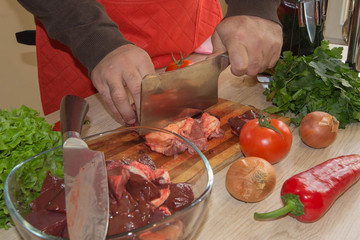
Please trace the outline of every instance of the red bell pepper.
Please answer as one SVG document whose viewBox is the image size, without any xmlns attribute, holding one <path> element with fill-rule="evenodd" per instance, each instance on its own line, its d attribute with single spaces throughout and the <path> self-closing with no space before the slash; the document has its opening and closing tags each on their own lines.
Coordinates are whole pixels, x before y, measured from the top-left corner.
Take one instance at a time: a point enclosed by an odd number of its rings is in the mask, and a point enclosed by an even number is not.
<svg viewBox="0 0 360 240">
<path fill-rule="evenodd" d="M 255 213 L 254 218 L 258 220 L 262 219 L 275 218 L 288 214 L 294 217 L 299 221 L 304 222 L 314 222 L 321 218 L 327 211 L 339 196 L 343 194 L 346 190 L 359 180 L 360 176 L 360 155 L 356 154 L 353 154 L 330 159 L 306 171 L 297 174 L 285 181 L 282 187 L 281 193 L 281 197 L 284 204 L 284 207 L 274 211 L 266 213 Z"/>
</svg>

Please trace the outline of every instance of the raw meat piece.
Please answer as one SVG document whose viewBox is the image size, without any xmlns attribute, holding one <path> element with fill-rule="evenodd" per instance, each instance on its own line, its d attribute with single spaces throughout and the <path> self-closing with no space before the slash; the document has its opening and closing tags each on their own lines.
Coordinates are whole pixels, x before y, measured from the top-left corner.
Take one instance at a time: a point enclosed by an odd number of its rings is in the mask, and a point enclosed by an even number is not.
<svg viewBox="0 0 360 240">
<path fill-rule="evenodd" d="M 154 206 L 158 207 L 164 203 L 168 198 L 170 194 L 170 189 L 169 185 L 171 182 L 170 180 L 170 176 L 167 170 L 161 169 L 156 169 L 154 172 L 155 177 L 154 179 L 154 183 L 158 186 L 160 186 L 160 197 L 157 198 L 152 200 L 151 202 Z"/>
<path fill-rule="evenodd" d="M 32 212 L 28 214 L 26 220 L 34 226 L 34 227 L 47 234 L 57 236 L 61 236 L 61 235 L 66 227 L 66 214 L 45 210 L 47 209 L 43 209 L 41 210 Z"/>
<path fill-rule="evenodd" d="M 151 180 L 155 179 L 155 175 L 153 171 L 148 165 L 140 163 L 137 161 L 132 161 L 129 166 L 127 166 L 130 172 L 135 171 L 135 173 L 141 175 L 141 171 L 143 173 L 145 178 L 149 181 L 153 181 Z M 135 170 L 137 169 L 138 171 Z"/>
<path fill-rule="evenodd" d="M 63 192 L 65 188 L 64 181 L 64 180 L 52 175 L 48 172 L 41 189 L 41 195 L 36 199 L 32 202 L 31 201 L 30 205 L 33 211 L 39 211 L 48 207 L 49 203 L 49 199 L 53 200 L 55 198 L 59 195 L 62 190 Z"/>
<path fill-rule="evenodd" d="M 167 207 L 171 213 L 173 213 L 179 211 L 190 204 L 193 201 L 194 197 L 192 189 L 190 184 L 186 183 L 171 183 L 170 188 L 170 195 L 166 201 L 163 205 Z"/>
<path fill-rule="evenodd" d="M 150 222 L 152 223 L 160 220 L 166 217 L 166 216 L 170 216 L 171 214 L 171 213 L 168 208 L 164 206 L 160 206 L 159 208 L 155 209 L 155 210 L 151 218 Z"/>
<path fill-rule="evenodd" d="M 151 181 L 149 181 L 140 175 L 132 173 L 130 173 L 130 177 L 126 185 L 126 189 L 129 194 L 135 199 L 138 200 L 142 199 L 148 202 L 152 200 L 160 197 L 160 189 Z"/>
<path fill-rule="evenodd" d="M 174 135 L 160 132 L 153 132 L 145 135 L 146 144 L 154 151 L 162 153 L 167 156 L 171 156 L 177 153 L 185 152 L 188 147 L 185 142 L 175 139 Z M 185 124 L 186 119 L 183 120 L 173 124 L 168 125 L 165 129 L 166 129 L 175 133 L 179 134 L 179 131 Z"/>
<path fill-rule="evenodd" d="M 255 119 L 259 117 L 259 115 L 252 110 L 248 110 L 243 114 L 238 116 L 232 117 L 228 119 L 228 124 L 230 125 L 232 133 L 237 136 L 239 136 L 241 129 L 247 122 L 253 119 Z"/>
<path fill-rule="evenodd" d="M 207 113 L 204 113 L 201 118 L 202 126 L 205 137 L 209 139 L 214 138 L 221 138 L 224 136 L 224 132 L 220 127 L 220 123 L 219 119 L 214 116 Z"/>
<path fill-rule="evenodd" d="M 64 193 L 64 180 L 52 175 L 48 172 L 41 189 L 41 193 L 39 197 L 33 201 L 30 205 L 33 211 L 27 215 L 26 220 L 32 224 L 36 228 L 48 234 L 53 235 L 57 235 L 62 234 L 66 225 L 65 203 L 61 204 L 58 203 L 59 196 L 65 196 L 60 193 Z M 65 201 L 65 198 L 62 199 Z"/>
<path fill-rule="evenodd" d="M 112 194 L 114 195 L 115 199 L 120 200 L 120 199 L 125 191 L 125 186 L 128 181 L 129 177 L 130 179 L 130 174 L 128 170 L 121 166 L 119 166 L 116 168 L 108 169 L 108 184 Z"/>
<path fill-rule="evenodd" d="M 56 211 L 54 212 L 64 213 L 66 212 L 65 205 L 65 189 L 63 189 L 52 201 L 52 202 L 48 204 L 48 207 L 46 209 L 50 211 Z"/>
<path fill-rule="evenodd" d="M 224 131 L 220 127 L 220 122 L 218 118 L 205 112 L 200 118 L 187 118 L 172 124 L 168 125 L 165 129 L 178 134 L 186 138 L 202 151 L 205 151 L 208 147 L 208 140 L 214 138 L 222 138 L 224 135 Z M 195 153 L 193 149 L 189 148 L 188 144 L 184 141 L 175 137 L 174 135 L 160 132 L 153 132 L 145 135 L 146 144 L 154 151 L 161 153 L 167 156 L 172 156 L 176 154 L 179 154 L 188 150 L 191 155 Z"/>
<path fill-rule="evenodd" d="M 157 169 L 155 164 L 149 156 L 150 155 L 144 154 L 143 154 L 144 152 L 142 151 L 140 152 L 138 153 L 141 154 L 142 154 L 138 160 L 136 161 L 143 164 L 144 164 L 148 166 L 153 170 Z"/>
<path fill-rule="evenodd" d="M 47 175 L 42 185 L 41 192 L 42 193 L 46 191 L 51 188 L 54 188 L 55 184 L 57 186 L 59 184 L 64 186 L 62 187 L 65 187 L 64 182 L 64 180 L 56 176 L 51 175 L 50 172 L 47 172 Z"/>
</svg>

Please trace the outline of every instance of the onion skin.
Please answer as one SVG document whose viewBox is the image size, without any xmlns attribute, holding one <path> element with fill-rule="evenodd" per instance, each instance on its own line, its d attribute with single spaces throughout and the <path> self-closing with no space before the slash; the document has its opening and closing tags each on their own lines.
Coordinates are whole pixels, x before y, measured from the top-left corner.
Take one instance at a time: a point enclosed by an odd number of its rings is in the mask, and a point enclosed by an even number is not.
<svg viewBox="0 0 360 240">
<path fill-rule="evenodd" d="M 245 157 L 234 162 L 230 167 L 227 172 L 226 179 L 226 186 L 229 193 L 235 198 L 242 201 L 247 202 L 258 202 L 268 197 L 272 192 L 275 186 L 276 182 L 276 173 L 274 167 L 269 162 L 264 159 L 256 157 Z"/>
<path fill-rule="evenodd" d="M 318 149 L 327 147 L 335 141 L 337 135 L 339 124 L 338 120 L 333 116 L 325 112 L 315 111 L 306 115 L 302 120 L 299 127 L 299 133 L 302 140 L 305 144 L 313 148 L 317 148 Z"/>
</svg>

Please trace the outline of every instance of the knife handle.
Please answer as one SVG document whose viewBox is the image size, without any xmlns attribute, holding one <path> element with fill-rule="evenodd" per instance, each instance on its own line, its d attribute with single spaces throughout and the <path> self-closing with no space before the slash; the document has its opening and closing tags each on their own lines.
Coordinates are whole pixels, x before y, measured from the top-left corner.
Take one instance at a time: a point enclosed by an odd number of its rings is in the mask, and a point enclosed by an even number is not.
<svg viewBox="0 0 360 240">
<path fill-rule="evenodd" d="M 63 141 L 65 142 L 67 138 L 72 137 L 76 137 L 80 138 L 80 135 L 84 120 L 89 108 L 89 106 L 86 100 L 82 98 L 72 95 L 67 95 L 62 98 L 60 109 L 60 116 L 61 130 L 63 137 Z"/>
</svg>

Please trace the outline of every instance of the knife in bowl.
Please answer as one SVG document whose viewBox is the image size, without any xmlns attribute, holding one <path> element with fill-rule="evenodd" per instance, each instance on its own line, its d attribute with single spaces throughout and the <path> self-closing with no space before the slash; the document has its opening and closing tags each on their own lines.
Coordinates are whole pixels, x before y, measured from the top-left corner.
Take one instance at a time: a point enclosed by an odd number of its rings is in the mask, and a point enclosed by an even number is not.
<svg viewBox="0 0 360 240">
<path fill-rule="evenodd" d="M 60 108 L 60 114 L 61 130 L 63 137 L 63 153 L 64 175 L 65 189 L 66 211 L 66 216 L 67 224 L 70 240 L 97 239 L 105 239 L 107 234 L 109 214 L 109 200 L 107 174 L 104 155 L 102 152 L 90 150 L 85 142 L 80 136 L 83 122 L 89 107 L 87 101 L 79 97 L 71 95 L 63 96 Z"/>
</svg>

